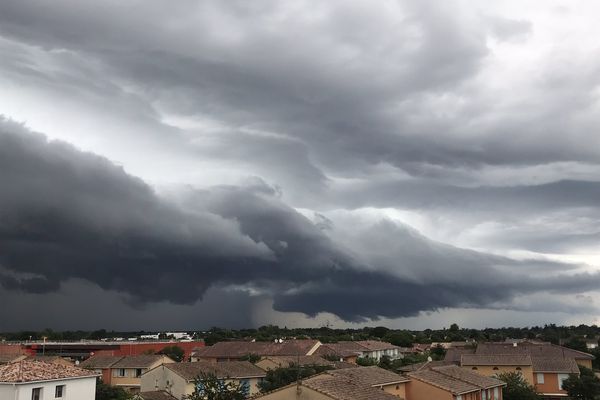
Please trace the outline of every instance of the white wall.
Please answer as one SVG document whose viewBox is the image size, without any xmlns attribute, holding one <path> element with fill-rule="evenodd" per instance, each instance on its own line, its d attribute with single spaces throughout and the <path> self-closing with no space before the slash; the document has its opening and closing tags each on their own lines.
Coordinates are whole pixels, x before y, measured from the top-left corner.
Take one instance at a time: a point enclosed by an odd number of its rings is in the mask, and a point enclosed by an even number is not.
<svg viewBox="0 0 600 400">
<path fill-rule="evenodd" d="M 0 384 L 0 400 L 31 400 L 32 392 L 32 388 L 43 388 L 41 400 L 55 400 L 55 387 L 58 385 L 65 385 L 65 392 L 61 400 L 95 400 L 96 377 L 83 378 L 64 380 L 59 380 L 47 382 L 19 384 L 13 386 L 12 384 Z"/>
</svg>

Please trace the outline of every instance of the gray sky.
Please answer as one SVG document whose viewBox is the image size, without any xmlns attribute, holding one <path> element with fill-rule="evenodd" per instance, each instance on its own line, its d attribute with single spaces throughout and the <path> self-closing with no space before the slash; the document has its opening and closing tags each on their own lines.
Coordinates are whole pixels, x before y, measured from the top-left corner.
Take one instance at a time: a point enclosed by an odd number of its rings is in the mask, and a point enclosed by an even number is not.
<svg viewBox="0 0 600 400">
<path fill-rule="evenodd" d="M 157 1 L 6 0 L 0 3 L 0 264 L 0 304 L 0 329 L 196 329 L 214 326 L 246 327 L 270 323 L 291 326 L 356 326 L 380 324 L 402 328 L 437 328 L 455 322 L 468 327 L 597 322 L 600 254 L 600 135 L 596 132 L 600 115 L 600 59 L 597 46 L 599 5 L 591 1 L 380 1 Z"/>
</svg>

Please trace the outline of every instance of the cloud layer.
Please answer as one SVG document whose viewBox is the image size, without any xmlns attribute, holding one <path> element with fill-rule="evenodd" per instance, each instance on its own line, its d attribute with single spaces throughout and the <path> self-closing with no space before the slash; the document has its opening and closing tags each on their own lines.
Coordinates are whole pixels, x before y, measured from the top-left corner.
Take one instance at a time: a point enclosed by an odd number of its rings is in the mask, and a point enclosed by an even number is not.
<svg viewBox="0 0 600 400">
<path fill-rule="evenodd" d="M 485 308 L 536 312 L 548 305 L 573 313 L 577 307 L 568 296 L 583 295 L 592 300 L 581 305 L 581 315 L 595 309 L 600 211 L 600 142 L 595 132 L 600 112 L 596 21 L 600 8 L 592 3 L 513 1 L 490 4 L 467 0 L 446 1 L 388 0 L 375 5 L 363 0 L 326 3 L 314 0 L 270 1 L 109 1 L 100 3 L 61 0 L 46 4 L 28 0 L 10 0 L 0 3 L 0 113 L 7 117 L 0 124 L 0 286 L 37 294 L 65 292 L 65 282 L 87 281 L 106 293 L 122 293 L 133 302 L 188 305 L 201 302 L 204 294 L 269 299 L 277 311 L 317 315 L 326 311 L 349 321 L 412 316 L 434 310 Z"/>
</svg>

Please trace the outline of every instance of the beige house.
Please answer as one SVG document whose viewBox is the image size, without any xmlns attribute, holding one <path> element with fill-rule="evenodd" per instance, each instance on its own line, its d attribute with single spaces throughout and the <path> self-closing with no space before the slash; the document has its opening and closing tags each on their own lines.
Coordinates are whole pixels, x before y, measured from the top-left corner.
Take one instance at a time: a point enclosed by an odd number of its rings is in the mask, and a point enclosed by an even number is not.
<svg viewBox="0 0 600 400">
<path fill-rule="evenodd" d="M 391 400 L 406 399 L 406 385 L 409 380 L 405 377 L 377 367 L 361 367 L 355 368 L 329 371 L 306 379 L 298 383 L 289 385 L 265 394 L 257 398 L 262 400 Z"/>
<path fill-rule="evenodd" d="M 531 356 L 523 354 L 491 355 L 463 354 L 460 363 L 463 368 L 480 374 L 486 376 L 493 376 L 507 372 L 519 372 L 527 382 L 532 385 L 534 384 L 534 376 Z"/>
<path fill-rule="evenodd" d="M 157 367 L 160 365 L 173 363 L 176 362 L 164 355 L 136 355 L 132 356 L 93 356 L 81 363 L 80 367 L 92 370 L 101 374 L 104 383 L 121 387 L 130 392 L 136 393 L 140 391 L 142 375 L 147 371 Z"/>
<path fill-rule="evenodd" d="M 454 365 L 450 366 L 434 367 L 407 374 L 411 381 L 407 384 L 406 400 L 502 400 L 502 388 L 507 384 L 497 379 L 480 375 L 457 366 Z"/>
<path fill-rule="evenodd" d="M 195 389 L 195 382 L 196 378 L 203 374 L 213 374 L 218 378 L 227 382 L 232 381 L 245 387 L 249 396 L 257 394 L 259 390 L 257 385 L 266 375 L 265 371 L 247 361 L 230 361 L 217 363 L 211 362 L 202 361 L 198 362 L 163 364 L 149 371 L 142 375 L 141 384 L 141 392 L 164 391 L 170 394 L 174 397 L 179 400 L 185 396 L 193 393 Z"/>
</svg>

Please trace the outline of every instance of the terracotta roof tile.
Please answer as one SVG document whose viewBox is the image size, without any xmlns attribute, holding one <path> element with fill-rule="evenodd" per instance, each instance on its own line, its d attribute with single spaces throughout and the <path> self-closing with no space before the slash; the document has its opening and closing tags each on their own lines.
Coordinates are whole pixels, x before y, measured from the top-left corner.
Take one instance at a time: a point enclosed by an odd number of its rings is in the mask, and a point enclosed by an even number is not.
<svg viewBox="0 0 600 400">
<path fill-rule="evenodd" d="M 164 364 L 164 366 L 176 373 L 188 381 L 192 381 L 197 377 L 203 373 L 208 374 L 214 374 L 218 378 L 237 378 L 260 377 L 266 377 L 265 371 L 247 361 L 231 361 L 214 363 L 205 361 L 198 362 L 188 362 Z"/>
<path fill-rule="evenodd" d="M 154 364 L 164 359 L 171 360 L 167 357 L 162 355 L 134 355 L 130 356 L 124 356 L 110 367 L 113 368 L 150 368 Z"/>
<path fill-rule="evenodd" d="M 164 391 L 151 391 L 149 392 L 142 392 L 137 395 L 137 399 L 138 398 L 142 400 L 175 400 L 177 399 L 170 394 Z M 135 396 L 134 399 L 136 398 Z"/>
<path fill-rule="evenodd" d="M 97 355 L 89 358 L 78 365 L 82 368 L 93 369 L 103 369 L 112 367 L 112 366 L 123 358 L 122 356 L 109 356 Z"/>
<path fill-rule="evenodd" d="M 326 372 L 330 375 L 335 376 L 346 377 L 349 379 L 357 381 L 369 386 L 378 386 L 386 384 L 405 382 L 409 382 L 409 379 L 403 376 L 382 368 L 375 366 L 371 366 L 369 367 L 363 367 L 338 370 L 333 370 Z"/>
<path fill-rule="evenodd" d="M 293 356 L 268 356 L 263 359 L 270 361 L 274 363 L 280 367 L 288 367 L 292 365 L 298 365 L 302 366 L 311 365 L 326 366 L 335 367 L 334 362 L 325 359 L 319 356 L 313 355 L 309 356 L 301 356 L 297 357 Z"/>
<path fill-rule="evenodd" d="M 58 364 L 54 364 L 37 361 L 21 361 L 0 366 L 0 382 L 7 383 L 32 382 L 36 381 L 55 380 L 74 378 L 98 376 L 97 374 L 81 368 Z"/>
<path fill-rule="evenodd" d="M 385 392 L 379 388 L 367 385 L 361 380 L 357 380 L 345 375 L 333 375 L 329 373 L 324 373 L 302 381 L 302 385 L 318 392 L 326 395 L 336 400 L 398 400 L 400 397 Z M 352 371 L 361 370 L 359 368 Z"/>
<path fill-rule="evenodd" d="M 480 390 L 481 389 L 506 385 L 503 381 L 493 378 L 483 376 L 463 369 L 457 366 L 447 366 L 435 367 L 407 374 L 410 378 L 419 380 L 450 392 L 456 395 Z"/>
<path fill-rule="evenodd" d="M 372 351 L 378 351 L 387 350 L 400 349 L 399 347 L 387 342 L 371 340 L 367 340 L 363 341 L 357 341 L 358 344 L 366 348 L 367 350 Z"/>
<path fill-rule="evenodd" d="M 532 357 L 533 372 L 547 372 L 568 373 L 572 373 L 579 374 L 579 369 L 576 361 L 572 358 L 547 357 Z"/>
<path fill-rule="evenodd" d="M 525 342 L 520 343 L 516 343 L 516 345 L 508 343 L 482 343 L 477 346 L 476 354 L 488 355 L 501 354 L 527 354 L 531 356 L 548 357 L 556 357 L 580 359 L 594 359 L 593 355 L 553 344 L 535 342 L 537 343 Z"/>
<path fill-rule="evenodd" d="M 317 340 L 287 340 L 282 343 L 264 342 L 250 342 L 240 341 L 220 342 L 216 343 L 212 346 L 205 347 L 192 354 L 196 357 L 205 358 L 239 358 L 251 354 L 255 354 L 261 356 L 286 356 L 307 355 L 320 342 Z"/>
<path fill-rule="evenodd" d="M 532 365 L 532 360 L 530 356 L 526 354 L 506 354 L 488 355 L 466 354 L 461 356 L 461 365 L 466 366 L 494 366 L 498 365 L 507 366 L 507 365 L 514 366 L 528 366 Z"/>
</svg>

